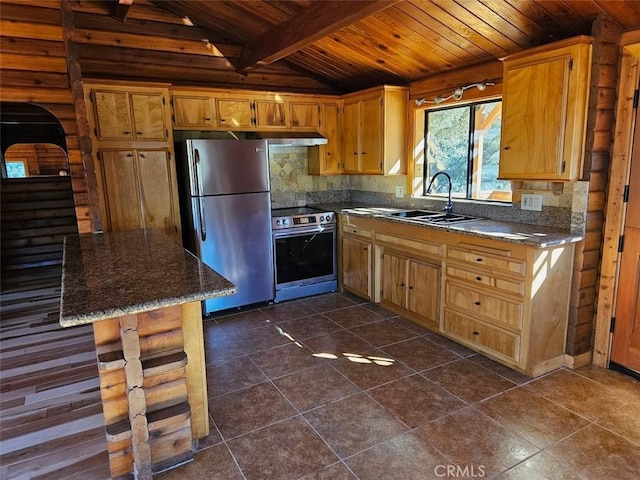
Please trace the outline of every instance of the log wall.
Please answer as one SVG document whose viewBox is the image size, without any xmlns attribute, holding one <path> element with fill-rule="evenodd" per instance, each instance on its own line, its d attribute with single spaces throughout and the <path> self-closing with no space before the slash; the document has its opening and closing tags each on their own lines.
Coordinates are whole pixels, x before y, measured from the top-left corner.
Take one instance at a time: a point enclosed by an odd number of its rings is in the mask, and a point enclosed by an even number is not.
<svg viewBox="0 0 640 480">
<path fill-rule="evenodd" d="M 610 156 L 614 127 L 614 115 L 620 55 L 620 43 L 621 28 L 608 17 L 600 16 L 594 22 L 591 33 L 594 38 L 591 83 L 590 100 L 587 131 L 584 178 L 589 180 L 589 189 L 587 211 L 585 240 L 577 245 L 573 279 L 566 350 L 569 355 L 576 356 L 590 352 L 592 348 L 596 302 L 607 186 L 610 167 Z"/>
<path fill-rule="evenodd" d="M 88 201 L 85 174 L 78 138 L 74 102 L 69 81 L 60 5 L 57 1 L 27 3 L 9 0 L 2 0 L 2 16 L 0 20 L 0 101 L 13 102 L 29 102 L 39 105 L 51 112 L 60 122 L 65 132 L 73 191 L 78 231 L 84 233 L 93 231 L 93 224 Z"/>
</svg>

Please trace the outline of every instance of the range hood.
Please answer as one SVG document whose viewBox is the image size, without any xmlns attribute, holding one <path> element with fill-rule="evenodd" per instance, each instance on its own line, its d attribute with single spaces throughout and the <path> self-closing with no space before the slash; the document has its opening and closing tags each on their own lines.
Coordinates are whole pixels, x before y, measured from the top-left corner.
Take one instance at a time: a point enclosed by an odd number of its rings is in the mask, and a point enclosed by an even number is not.
<svg viewBox="0 0 640 480">
<path fill-rule="evenodd" d="M 256 137 L 254 138 L 266 139 L 270 147 L 299 146 L 315 146 L 327 144 L 327 139 L 317 132 L 255 132 Z M 248 134 L 246 138 L 251 138 Z"/>
</svg>

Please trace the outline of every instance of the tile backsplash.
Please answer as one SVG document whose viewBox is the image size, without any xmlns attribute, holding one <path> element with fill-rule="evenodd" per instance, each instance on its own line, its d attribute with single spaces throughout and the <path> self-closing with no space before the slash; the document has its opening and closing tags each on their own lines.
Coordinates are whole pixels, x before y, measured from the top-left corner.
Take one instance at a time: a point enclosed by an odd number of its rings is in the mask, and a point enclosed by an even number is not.
<svg viewBox="0 0 640 480">
<path fill-rule="evenodd" d="M 406 196 L 400 199 L 395 196 L 396 186 L 406 187 L 406 175 L 391 176 L 357 175 L 314 176 L 307 173 L 307 147 L 302 147 L 270 148 L 269 158 L 272 204 L 273 208 L 283 208 L 317 203 L 352 202 L 434 210 L 440 210 L 447 200 L 436 197 L 416 197 Z M 480 202 L 460 200 L 454 200 L 454 212 L 467 215 L 486 217 L 499 220 L 558 227 L 570 230 L 574 233 L 584 233 L 586 219 L 588 188 L 588 182 L 563 183 L 561 191 L 553 192 L 551 186 L 545 182 L 514 182 L 514 204 L 499 204 L 492 202 Z M 521 210 L 519 201 L 521 193 L 534 193 L 543 195 L 543 208 L 542 212 Z"/>
</svg>

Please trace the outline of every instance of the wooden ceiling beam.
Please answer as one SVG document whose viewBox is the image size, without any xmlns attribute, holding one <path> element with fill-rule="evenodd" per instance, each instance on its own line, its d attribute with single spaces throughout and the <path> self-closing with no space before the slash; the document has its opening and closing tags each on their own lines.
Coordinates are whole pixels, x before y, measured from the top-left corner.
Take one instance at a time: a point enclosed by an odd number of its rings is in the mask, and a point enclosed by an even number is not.
<svg viewBox="0 0 640 480">
<path fill-rule="evenodd" d="M 272 63 L 300 50 L 321 39 L 368 16 L 387 8 L 402 0 L 364 0 L 360 1 L 338 0 L 328 4 L 320 1 L 315 2 L 302 13 L 274 27 L 245 45 L 237 67 L 238 72 L 246 72 L 260 65 Z"/>
<path fill-rule="evenodd" d="M 133 3 L 133 0 L 118 0 L 118 2 L 114 4 L 112 9 L 111 16 L 122 22 L 126 20 L 127 15 Z"/>
</svg>

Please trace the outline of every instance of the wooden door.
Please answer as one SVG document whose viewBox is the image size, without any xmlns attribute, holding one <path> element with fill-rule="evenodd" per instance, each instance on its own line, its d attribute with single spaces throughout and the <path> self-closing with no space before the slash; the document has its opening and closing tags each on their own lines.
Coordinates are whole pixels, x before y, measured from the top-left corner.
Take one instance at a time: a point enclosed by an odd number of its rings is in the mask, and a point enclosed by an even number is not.
<svg viewBox="0 0 640 480">
<path fill-rule="evenodd" d="M 127 92 L 106 90 L 92 90 L 90 97 L 94 104 L 96 131 L 95 133 L 99 140 L 129 140 L 133 138 L 133 131 L 129 96 Z"/>
<path fill-rule="evenodd" d="M 101 150 L 99 154 L 100 174 L 103 187 L 102 195 L 104 200 L 104 207 L 108 229 L 112 231 L 127 230 L 142 228 L 141 207 L 138 186 L 138 174 L 134 150 Z"/>
<path fill-rule="evenodd" d="M 255 100 L 255 120 L 256 126 L 269 128 L 272 127 L 277 127 L 282 128 L 287 127 L 287 122 L 286 105 L 284 102 L 271 100 Z"/>
<path fill-rule="evenodd" d="M 342 240 L 342 277 L 344 286 L 361 295 L 367 298 L 371 298 L 371 256 L 372 246 L 370 242 L 360 240 L 352 237 L 344 236 Z"/>
<path fill-rule="evenodd" d="M 162 230 L 177 242 L 179 229 L 176 220 L 175 188 L 174 190 L 175 177 L 168 151 L 164 149 L 158 150 L 146 150 L 137 152 L 141 213 L 142 221 L 144 228 L 153 228 Z"/>
<path fill-rule="evenodd" d="M 343 151 L 344 173 L 359 173 L 359 167 L 359 102 L 344 105 L 343 121 L 344 125 L 343 132 Z"/>
<path fill-rule="evenodd" d="M 407 292 L 407 273 L 408 258 L 387 252 L 384 252 L 382 259 L 382 288 L 381 297 L 382 301 L 390 303 L 402 308 L 406 308 Z"/>
<path fill-rule="evenodd" d="M 165 112 L 165 101 L 163 95 L 159 93 L 130 93 L 133 116 L 134 132 L 135 140 L 163 141 L 168 138 L 168 128 L 165 121 L 166 117 Z"/>
<path fill-rule="evenodd" d="M 212 127 L 214 123 L 213 118 L 211 100 L 209 97 L 188 96 L 173 96 L 174 123 L 176 128 L 195 127 Z"/>
<path fill-rule="evenodd" d="M 290 101 L 291 123 L 291 128 L 318 129 L 320 126 L 320 107 L 318 103 L 297 101 Z"/>
<path fill-rule="evenodd" d="M 232 128 L 248 128 L 253 127 L 254 123 L 253 115 L 252 102 L 247 99 L 230 99 L 220 98 L 216 100 L 216 110 L 218 126 Z"/>
<path fill-rule="evenodd" d="M 439 324 L 440 275 L 440 267 L 435 265 L 412 259 L 409 264 L 408 291 L 408 300 L 407 309 L 422 318 L 429 324 L 437 328 Z"/>
<path fill-rule="evenodd" d="M 629 200 L 627 205 L 624 232 L 624 248 L 621 256 L 620 271 L 618 282 L 615 318 L 616 322 L 612 340 L 611 361 L 640 373 L 640 114 L 636 112 L 636 124 L 629 185 Z"/>
<path fill-rule="evenodd" d="M 323 104 L 322 109 L 320 131 L 328 140 L 327 144 L 319 147 L 324 158 L 324 162 L 322 174 L 337 174 L 341 173 L 341 157 L 342 145 L 340 137 L 339 120 L 339 108 L 337 104 Z"/>
<path fill-rule="evenodd" d="M 383 161 L 381 153 L 381 145 L 383 141 L 382 128 L 382 98 L 379 96 L 362 101 L 361 107 L 360 130 L 360 172 L 367 174 L 380 174 L 384 173 L 383 166 Z"/>
</svg>

